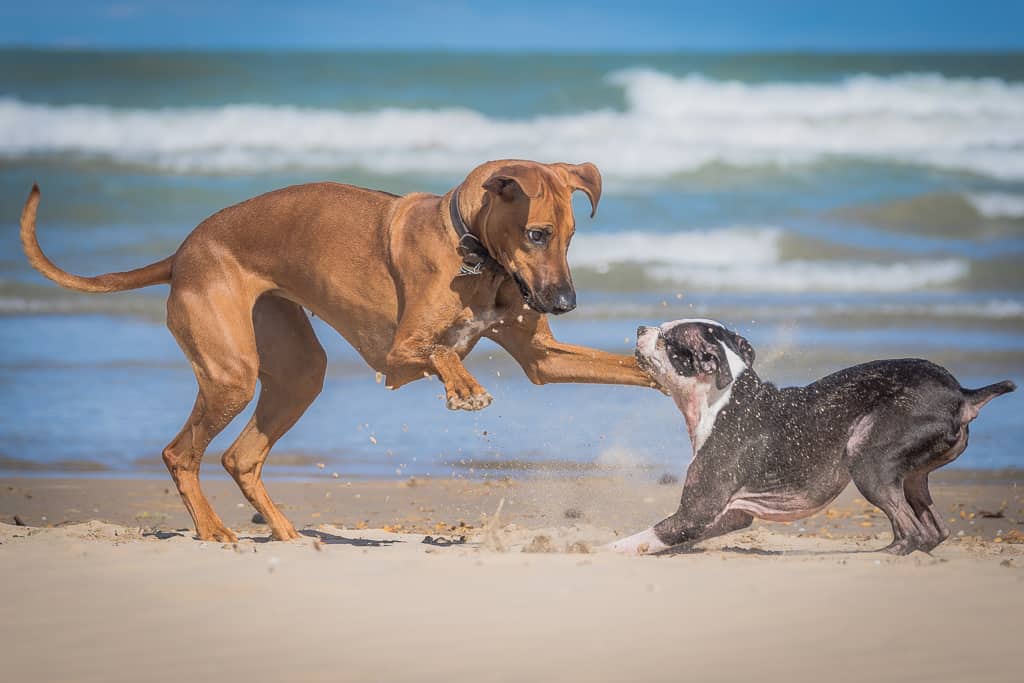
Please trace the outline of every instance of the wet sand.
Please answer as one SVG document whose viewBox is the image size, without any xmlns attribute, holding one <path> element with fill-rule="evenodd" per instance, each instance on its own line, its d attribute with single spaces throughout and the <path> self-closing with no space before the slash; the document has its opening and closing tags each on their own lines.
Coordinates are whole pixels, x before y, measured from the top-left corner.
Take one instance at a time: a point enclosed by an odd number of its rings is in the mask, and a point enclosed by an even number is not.
<svg viewBox="0 0 1024 683">
<path fill-rule="evenodd" d="M 241 537 L 238 545 L 195 541 L 173 487 L 161 479 L 0 478 L 0 629 L 5 675 L 14 680 L 134 681 L 141 680 L 705 680 L 1019 680 L 1019 623 L 1024 605 L 1024 529 L 1024 479 L 1019 472 L 960 472 L 940 473 L 932 489 L 954 536 L 931 554 L 897 558 L 871 551 L 889 542 L 886 519 L 849 488 L 829 509 L 810 519 L 788 524 L 755 523 L 752 528 L 704 544 L 698 552 L 665 558 L 627 558 L 600 551 L 598 545 L 649 525 L 674 509 L 682 484 L 659 485 L 648 476 L 500 481 L 271 481 L 268 488 L 306 537 L 294 543 L 271 543 L 230 481 L 212 479 L 205 484 L 216 508 Z"/>
</svg>

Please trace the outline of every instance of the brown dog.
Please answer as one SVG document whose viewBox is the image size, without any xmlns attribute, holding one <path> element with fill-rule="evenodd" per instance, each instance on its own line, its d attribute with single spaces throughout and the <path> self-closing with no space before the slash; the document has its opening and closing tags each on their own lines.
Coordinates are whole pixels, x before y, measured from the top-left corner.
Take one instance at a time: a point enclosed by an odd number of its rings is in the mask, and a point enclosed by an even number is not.
<svg viewBox="0 0 1024 683">
<path fill-rule="evenodd" d="M 445 384 L 448 408 L 474 410 L 488 406 L 492 399 L 461 362 L 482 336 L 492 339 L 509 351 L 534 383 L 585 382 L 651 386 L 633 358 L 560 343 L 553 338 L 544 314 L 568 312 L 575 307 L 575 293 L 565 254 L 575 228 L 570 197 L 575 189 L 586 192 L 595 211 L 601 194 L 601 177 L 595 165 L 543 164 L 527 161 L 490 161 L 473 170 L 460 186 L 442 196 L 417 193 L 401 196 L 334 183 L 305 184 L 267 193 L 218 212 L 198 225 L 172 256 L 134 271 L 81 278 L 60 269 L 43 254 L 34 233 L 40 192 L 34 187 L 21 216 L 21 240 L 30 263 L 45 276 L 66 288 L 91 292 L 113 292 L 169 282 L 166 322 L 191 364 L 199 385 L 198 398 L 184 427 L 162 454 L 201 539 L 231 541 L 236 538 L 215 513 L 199 487 L 199 468 L 206 446 L 252 400 L 258 379 L 262 388 L 253 417 L 222 457 L 222 463 L 280 541 L 299 537 L 294 528 L 268 496 L 260 475 L 271 446 L 298 420 L 322 389 L 327 360 L 303 308 L 322 318 L 352 344 L 370 366 L 384 375 L 391 390 L 433 373 Z"/>
</svg>

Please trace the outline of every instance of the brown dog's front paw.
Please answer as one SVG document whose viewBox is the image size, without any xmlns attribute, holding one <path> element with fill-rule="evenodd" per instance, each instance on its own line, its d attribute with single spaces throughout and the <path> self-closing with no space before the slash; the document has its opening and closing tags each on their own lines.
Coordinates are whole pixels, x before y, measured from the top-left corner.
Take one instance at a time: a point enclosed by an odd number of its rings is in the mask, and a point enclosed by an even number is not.
<svg viewBox="0 0 1024 683">
<path fill-rule="evenodd" d="M 490 405 L 493 399 L 486 390 L 480 389 L 478 391 L 465 396 L 461 396 L 453 392 L 448 393 L 446 404 L 449 410 L 461 410 L 474 411 L 483 409 Z"/>
<path fill-rule="evenodd" d="M 238 537 L 229 529 L 222 524 L 214 523 L 215 524 L 205 525 L 201 528 L 197 530 L 197 536 L 200 541 L 214 541 L 224 543 L 238 543 Z"/>
</svg>

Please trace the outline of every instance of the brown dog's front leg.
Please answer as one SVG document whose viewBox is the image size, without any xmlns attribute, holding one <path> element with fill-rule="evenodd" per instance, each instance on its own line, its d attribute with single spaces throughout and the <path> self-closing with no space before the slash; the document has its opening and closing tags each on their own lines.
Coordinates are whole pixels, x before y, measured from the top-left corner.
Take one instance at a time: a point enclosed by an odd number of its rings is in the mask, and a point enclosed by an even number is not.
<svg viewBox="0 0 1024 683">
<path fill-rule="evenodd" d="M 479 410 L 491 405 L 492 397 L 476 380 L 466 369 L 458 355 L 451 349 L 447 347 L 439 347 L 429 356 L 433 367 L 445 386 L 447 407 L 452 410 Z"/>
<path fill-rule="evenodd" d="M 634 356 L 614 354 L 590 348 L 561 343 L 555 340 L 545 317 L 534 313 L 515 324 L 507 325 L 487 335 L 503 347 L 516 359 L 532 382 L 536 384 L 559 383 L 588 383 L 615 384 L 654 387 L 654 383 L 638 366 Z"/>
<path fill-rule="evenodd" d="M 532 355 L 531 364 L 534 368 L 540 383 L 551 383 L 560 382 L 614 384 L 642 386 L 653 386 L 651 379 L 639 369 L 636 360 L 633 356 L 614 354 L 594 349 L 558 342 L 552 337 L 542 342 Z"/>
<path fill-rule="evenodd" d="M 386 386 L 390 389 L 396 389 L 408 383 L 435 373 L 445 385 L 447 408 L 454 410 L 479 410 L 489 406 L 493 399 L 489 394 L 466 369 L 457 353 L 449 347 L 436 345 L 408 345 L 395 348 L 388 354 L 386 362 Z"/>
</svg>

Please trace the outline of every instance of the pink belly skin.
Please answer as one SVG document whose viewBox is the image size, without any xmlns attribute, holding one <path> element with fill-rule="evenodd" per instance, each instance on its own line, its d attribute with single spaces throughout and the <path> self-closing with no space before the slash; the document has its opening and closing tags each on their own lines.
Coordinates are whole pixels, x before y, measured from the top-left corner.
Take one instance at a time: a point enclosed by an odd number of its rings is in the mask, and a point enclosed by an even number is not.
<svg viewBox="0 0 1024 683">
<path fill-rule="evenodd" d="M 742 498 L 736 498 L 729 503 L 727 510 L 738 510 L 746 512 L 757 518 L 777 522 L 793 521 L 811 516 L 827 507 L 834 498 L 827 501 L 823 504 L 817 504 L 813 501 L 797 498 L 781 498 L 773 496 L 755 496 Z"/>
</svg>

